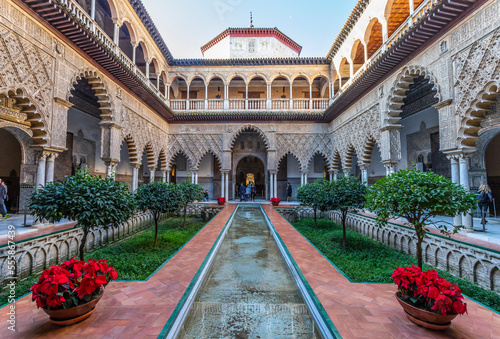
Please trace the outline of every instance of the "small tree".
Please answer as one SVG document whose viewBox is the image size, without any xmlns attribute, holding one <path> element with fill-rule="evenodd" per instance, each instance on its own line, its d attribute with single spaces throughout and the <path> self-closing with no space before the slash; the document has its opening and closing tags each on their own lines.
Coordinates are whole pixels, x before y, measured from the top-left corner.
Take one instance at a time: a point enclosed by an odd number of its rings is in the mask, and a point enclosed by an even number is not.
<svg viewBox="0 0 500 339">
<path fill-rule="evenodd" d="M 341 221 L 343 229 L 343 238 L 342 243 L 343 247 L 346 247 L 346 219 L 348 211 L 352 211 L 354 212 L 362 208 L 365 202 L 365 195 L 368 188 L 356 178 L 351 176 L 342 176 L 336 180 L 329 183 L 328 191 L 326 200 L 331 203 L 330 208 L 341 212 Z"/>
<path fill-rule="evenodd" d="M 103 179 L 91 174 L 87 169 L 83 169 L 73 176 L 66 176 L 62 182 L 50 183 L 33 193 L 30 206 L 31 214 L 40 219 L 45 219 L 51 222 L 57 222 L 64 218 L 77 221 L 77 225 L 81 226 L 83 233 L 79 249 L 80 260 L 84 260 L 84 254 L 87 237 L 90 230 L 102 226 L 106 227 L 111 226 L 116 227 L 134 214 L 135 202 L 125 185 L 110 179 Z"/>
<path fill-rule="evenodd" d="M 152 213 L 155 224 L 155 234 L 153 247 L 157 247 L 158 227 L 158 221 L 161 215 L 161 214 L 174 211 L 178 209 L 181 203 L 180 194 L 175 184 L 169 184 L 161 182 L 152 182 L 141 186 L 140 186 L 135 193 L 135 197 L 137 201 L 137 205 L 140 210 L 145 211 L 149 210 Z"/>
<path fill-rule="evenodd" d="M 419 268 L 422 268 L 422 243 L 427 231 L 426 226 L 433 224 L 442 233 L 448 235 L 456 232 L 463 227 L 455 227 L 450 231 L 446 225 L 434 223 L 431 218 L 438 216 L 449 216 L 453 217 L 459 214 L 468 212 L 476 206 L 475 196 L 460 185 L 453 183 L 448 179 L 432 172 L 423 172 L 412 169 L 401 170 L 382 179 L 370 187 L 366 197 L 367 203 L 365 207 L 376 214 L 379 222 L 384 225 L 389 218 L 403 218 L 407 220 L 407 225 L 415 229 L 417 237 L 416 250 Z"/>
<path fill-rule="evenodd" d="M 186 181 L 178 185 L 179 194 L 181 202 L 179 207 L 183 208 L 183 212 L 184 220 L 183 227 L 186 227 L 186 219 L 187 205 L 195 201 L 199 201 L 203 199 L 205 190 L 201 185 L 190 183 Z"/>
<path fill-rule="evenodd" d="M 314 227 L 318 226 L 317 225 L 317 209 L 323 212 L 328 210 L 329 204 L 327 200 L 325 195 L 327 186 L 327 182 L 324 180 L 317 180 L 317 181 L 304 185 L 298 188 L 297 193 L 297 199 L 304 205 L 312 207 L 314 212 Z"/>
</svg>

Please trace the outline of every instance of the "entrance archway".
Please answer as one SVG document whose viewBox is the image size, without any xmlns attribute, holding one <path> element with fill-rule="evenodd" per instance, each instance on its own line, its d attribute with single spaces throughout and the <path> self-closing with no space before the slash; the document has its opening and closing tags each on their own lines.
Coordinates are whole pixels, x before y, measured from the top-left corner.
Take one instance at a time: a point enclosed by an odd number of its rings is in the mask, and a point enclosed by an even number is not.
<svg viewBox="0 0 500 339">
<path fill-rule="evenodd" d="M 500 200 L 500 159 L 498 156 L 498 151 L 500 148 L 500 133 L 491 139 L 486 148 L 484 156 L 487 176 L 487 182 L 492 190 L 492 194 L 495 202 L 496 211 L 500 206 L 499 202 Z M 491 214 L 494 210 L 490 208 L 490 212 Z"/>
<path fill-rule="evenodd" d="M 256 188 L 256 198 L 265 198 L 265 177 L 266 179 L 265 171 L 265 167 L 263 161 L 257 156 L 248 155 L 244 157 L 238 161 L 236 168 L 236 184 L 235 188 L 238 189 L 243 182 L 245 186 L 252 182 Z"/>
<path fill-rule="evenodd" d="M 0 178 L 6 183 L 8 190 L 8 199 L 5 203 L 8 212 L 19 211 L 20 181 L 20 176 L 22 164 L 22 150 L 21 145 L 14 134 L 3 128 L 0 128 L 0 153 L 2 156 L 2 161 L 0 161 Z"/>
</svg>

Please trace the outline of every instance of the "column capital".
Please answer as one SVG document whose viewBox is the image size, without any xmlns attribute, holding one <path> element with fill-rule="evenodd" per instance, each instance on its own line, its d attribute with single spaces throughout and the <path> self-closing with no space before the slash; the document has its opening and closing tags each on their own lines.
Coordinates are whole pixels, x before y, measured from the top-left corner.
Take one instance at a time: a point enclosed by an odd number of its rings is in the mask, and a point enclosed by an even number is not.
<svg viewBox="0 0 500 339">
<path fill-rule="evenodd" d="M 136 169 L 139 169 L 141 165 L 140 163 L 131 163 L 131 166 Z"/>
</svg>

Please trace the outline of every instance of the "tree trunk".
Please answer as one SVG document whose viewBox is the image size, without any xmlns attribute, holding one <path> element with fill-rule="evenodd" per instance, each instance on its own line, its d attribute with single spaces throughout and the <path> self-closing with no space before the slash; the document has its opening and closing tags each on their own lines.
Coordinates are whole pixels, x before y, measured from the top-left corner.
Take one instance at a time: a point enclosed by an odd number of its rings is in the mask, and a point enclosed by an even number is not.
<svg viewBox="0 0 500 339">
<path fill-rule="evenodd" d="M 314 227 L 317 228 L 317 211 L 315 207 L 314 212 Z"/>
<path fill-rule="evenodd" d="M 158 229 L 158 216 L 155 215 L 154 217 L 155 225 L 155 234 L 153 247 L 155 248 L 157 245 Z"/>
<path fill-rule="evenodd" d="M 421 270 L 423 265 L 422 254 L 422 246 L 423 238 L 422 238 L 418 235 L 417 234 L 417 239 L 416 250 L 418 266 Z"/>
<path fill-rule="evenodd" d="M 184 207 L 184 219 L 183 228 L 186 228 L 186 217 L 187 207 L 187 203 Z"/>
<path fill-rule="evenodd" d="M 84 254 L 86 242 L 88 234 L 88 229 L 83 227 L 82 226 L 83 231 L 83 235 L 81 241 L 79 249 L 79 256 L 81 261 L 85 260 L 84 259 Z"/>
<path fill-rule="evenodd" d="M 346 245 L 346 221 L 347 211 L 342 211 L 342 221 L 343 233 L 343 237 L 342 244 L 345 249 Z"/>
</svg>

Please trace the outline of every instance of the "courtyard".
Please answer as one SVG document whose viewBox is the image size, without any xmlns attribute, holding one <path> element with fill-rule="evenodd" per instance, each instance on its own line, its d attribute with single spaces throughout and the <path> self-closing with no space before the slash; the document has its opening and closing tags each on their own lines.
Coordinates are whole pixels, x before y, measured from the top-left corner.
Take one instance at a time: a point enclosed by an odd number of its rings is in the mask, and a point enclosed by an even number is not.
<svg viewBox="0 0 500 339">
<path fill-rule="evenodd" d="M 337 2 L 264 1 L 56 0 L 0 0 L 0 274 L 1 338 L 86 337 L 104 338 L 500 338 L 500 158 L 500 0 L 364 0 Z"/>
</svg>

